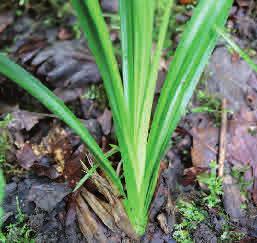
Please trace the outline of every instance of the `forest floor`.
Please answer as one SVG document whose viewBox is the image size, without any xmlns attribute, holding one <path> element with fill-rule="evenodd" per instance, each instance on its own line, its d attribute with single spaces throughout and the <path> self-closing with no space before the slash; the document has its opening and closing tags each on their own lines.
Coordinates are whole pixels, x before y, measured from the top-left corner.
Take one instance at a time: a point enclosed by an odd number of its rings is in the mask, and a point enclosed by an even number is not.
<svg viewBox="0 0 257 243">
<path fill-rule="evenodd" d="M 185 115 L 171 138 L 172 147 L 167 153 L 161 164 L 159 181 L 151 208 L 147 232 L 140 242 L 193 242 L 257 242 L 257 76 L 243 60 L 220 40 L 214 52 Z M 72 131 L 33 98 L 8 80 L 0 76 L 0 121 L 6 121 L 0 127 L 0 152 L 5 150 L 5 159 L 1 164 L 6 180 L 6 192 L 3 207 L 5 212 L 0 237 L 0 242 L 75 242 L 134 242 L 125 226 L 117 224 L 117 217 L 122 220 L 123 213 L 109 183 L 99 169 L 85 183 L 82 190 L 72 192 L 76 184 L 93 164 L 93 160 L 86 147 Z M 116 141 L 112 118 L 99 73 L 68 2 L 64 0 L 54 1 L 49 0 L 35 1 L 6 1 L 2 0 L 0 4 L 0 50 L 8 53 L 14 60 L 36 76 L 67 104 L 83 122 L 96 139 L 106 153 Z M 231 12 L 227 26 L 236 42 L 256 61 L 257 57 L 257 1 L 236 0 Z M 156 98 L 158 98 L 166 71 L 184 26 L 192 12 L 192 6 L 184 4 L 191 1 L 181 1 L 176 6 L 173 24 L 167 37 L 165 53 L 162 59 L 156 91 Z M 102 0 L 101 3 L 110 27 L 111 37 L 119 56 L 119 35 L 117 29 L 117 2 L 113 0 Z M 224 171 L 219 178 L 216 174 L 216 168 L 224 161 Z M 120 167 L 120 157 L 115 155 L 112 158 L 114 168 Z M 110 205 L 110 211 L 103 210 L 103 203 Z M 220 152 L 225 152 L 225 160 L 220 156 Z"/>
</svg>

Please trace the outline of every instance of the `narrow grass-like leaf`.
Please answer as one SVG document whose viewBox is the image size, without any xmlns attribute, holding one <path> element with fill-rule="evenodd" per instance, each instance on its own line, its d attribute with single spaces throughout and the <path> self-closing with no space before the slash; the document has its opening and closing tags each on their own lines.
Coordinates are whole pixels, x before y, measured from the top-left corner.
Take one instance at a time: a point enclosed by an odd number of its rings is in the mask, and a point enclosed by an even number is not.
<svg viewBox="0 0 257 243">
<path fill-rule="evenodd" d="M 255 72 L 257 72 L 257 65 L 246 52 L 239 47 L 233 40 L 231 36 L 229 35 L 225 29 L 218 26 L 214 26 L 215 31 L 230 45 L 234 50 L 236 52 L 244 59 Z"/>
<path fill-rule="evenodd" d="M 74 130 L 81 138 L 87 145 L 89 149 L 101 165 L 105 172 L 110 178 L 118 188 L 121 193 L 123 193 L 123 188 L 121 183 L 110 163 L 106 158 L 104 154 L 92 136 L 87 129 L 81 122 L 58 97 L 39 81 L 21 67 L 10 60 L 3 54 L 0 54 L 0 72 L 7 77 L 15 82 L 38 100 Z"/>
<path fill-rule="evenodd" d="M 171 12 L 174 2 L 174 0 L 166 0 L 166 8 L 163 15 L 158 37 L 158 39 L 150 69 L 149 70 L 147 84 L 145 88 L 143 103 L 141 107 L 139 123 L 139 132 L 137 140 L 140 147 L 145 147 L 145 154 L 147 151 L 147 143 L 148 133 L 150 125 L 150 121 L 155 89 L 158 76 L 159 67 L 159 63 L 161 58 L 163 47 L 169 23 Z M 147 163 L 146 158 L 145 159 L 145 163 Z M 146 164 L 145 167 L 148 165 Z"/>
<path fill-rule="evenodd" d="M 148 77 L 151 66 L 151 57 L 154 11 L 155 1 L 143 0 L 140 1 L 134 0 L 129 1 L 125 0 L 119 0 L 121 27 L 122 58 L 123 64 L 123 73 L 124 91 L 129 110 L 129 116 L 132 132 L 131 142 L 134 146 L 134 154 L 133 159 L 137 172 L 137 185 L 141 187 L 144 172 L 146 156 L 145 138 L 141 136 L 142 132 L 141 127 L 141 113 L 144 102 L 145 93 L 148 81 Z"/>
<path fill-rule="evenodd" d="M 97 163 L 95 164 L 94 164 L 80 180 L 77 184 L 73 191 L 74 192 L 78 190 L 86 181 L 87 180 L 93 175 L 99 166 L 101 164 Z M 118 152 L 118 147 L 116 146 L 115 145 L 112 149 L 105 153 L 105 157 L 108 158 Z M 81 162 L 83 163 L 82 160 Z"/>
<path fill-rule="evenodd" d="M 159 165 L 160 161 L 166 150 L 172 133 L 182 115 L 184 114 L 186 106 L 190 99 L 202 72 L 216 44 L 217 34 L 213 29 L 214 25 L 223 26 L 228 16 L 229 11 L 232 5 L 233 0 L 224 0 L 216 1 L 210 0 L 200 1 L 194 12 L 193 16 L 188 24 L 177 49 L 166 79 L 163 86 L 154 117 L 149 137 L 147 156 L 148 164 L 145 175 L 146 181 L 150 181 L 147 198 L 146 207 L 148 208 L 153 194 L 157 179 Z"/>
<path fill-rule="evenodd" d="M 125 97 L 127 104 L 128 107 L 134 106 L 133 101 L 134 103 L 133 96 L 133 91 L 134 87 L 133 87 L 134 61 L 133 55 L 134 51 L 134 47 L 133 43 L 134 35 L 133 12 L 133 1 L 119 0 L 119 9 L 121 28 L 122 51 L 123 81 L 124 91 Z"/>
<path fill-rule="evenodd" d="M 94 56 L 100 72 L 103 78 L 105 88 L 111 108 L 115 125 L 115 129 L 119 144 L 122 156 L 124 160 L 123 166 L 126 179 L 127 191 L 131 198 L 136 197 L 138 185 L 136 181 L 139 171 L 137 167 L 138 165 L 134 160 L 134 143 L 131 143 L 131 132 L 132 128 L 128 113 L 128 108 L 124 96 L 122 83 L 117 64 L 108 32 L 99 4 L 98 0 L 72 0 L 72 4 L 77 13 L 78 19 L 86 36 L 88 44 Z"/>
<path fill-rule="evenodd" d="M 86 173 L 84 177 L 83 175 L 83 177 L 77 184 L 73 191 L 74 192 L 78 190 L 90 177 L 94 174 L 98 167 L 97 163 L 96 165 L 95 163 Z"/>
</svg>

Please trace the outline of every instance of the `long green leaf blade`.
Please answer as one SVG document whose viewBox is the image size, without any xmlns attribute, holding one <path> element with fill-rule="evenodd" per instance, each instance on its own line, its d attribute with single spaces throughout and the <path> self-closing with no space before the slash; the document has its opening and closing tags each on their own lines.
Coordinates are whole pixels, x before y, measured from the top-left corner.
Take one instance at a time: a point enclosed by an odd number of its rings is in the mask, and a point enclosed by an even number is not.
<svg viewBox="0 0 257 243">
<path fill-rule="evenodd" d="M 13 62 L 9 59 L 3 54 L 0 54 L 0 73 L 12 80 L 42 103 L 43 105 L 56 115 L 74 130 L 81 138 L 85 142 L 89 149 L 95 157 L 97 161 L 101 166 L 105 172 L 115 184 L 118 188 L 121 193 L 123 193 L 123 188 L 121 183 L 110 163 L 106 158 L 104 154 L 92 136 L 87 129 L 82 123 L 56 95 L 52 92 L 38 80 L 18 65 Z"/>
<path fill-rule="evenodd" d="M 257 65 L 251 58 L 248 54 L 237 45 L 226 31 L 225 29 L 218 26 L 214 26 L 215 31 L 230 45 L 234 50 L 236 52 L 244 59 L 255 72 L 257 72 Z"/>
<path fill-rule="evenodd" d="M 139 132 L 138 136 L 137 141 L 138 146 L 147 148 L 147 142 L 150 123 L 151 114 L 157 79 L 158 78 L 159 64 L 161 57 L 166 34 L 168 28 L 171 11 L 174 1 L 175 0 L 166 0 L 167 7 L 166 8 L 163 15 L 158 37 L 158 40 L 156 46 L 155 51 L 151 65 L 151 67 L 148 74 L 148 78 L 145 90 L 143 99 L 143 103 L 141 107 L 139 123 Z M 144 163 L 147 163 L 146 159 Z"/>
<path fill-rule="evenodd" d="M 77 13 L 77 16 L 81 26 L 86 36 L 87 42 L 95 58 L 95 60 L 103 79 L 105 88 L 111 108 L 114 120 L 115 130 L 118 140 L 120 149 L 124 163 L 123 166 L 126 182 L 126 186 L 128 198 L 136 198 L 138 193 L 138 184 L 136 179 L 139 173 L 137 161 L 134 160 L 134 144 L 132 141 L 132 126 L 128 111 L 129 109 L 124 96 L 122 83 L 117 63 L 114 54 L 112 45 L 106 24 L 104 21 L 103 15 L 98 0 L 72 0 L 72 4 Z"/>
<path fill-rule="evenodd" d="M 146 207 L 148 207 L 156 184 L 158 171 L 160 160 L 166 151 L 171 135 L 175 128 L 179 120 L 184 113 L 187 104 L 192 95 L 201 74 L 216 44 L 217 35 L 213 29 L 214 25 L 223 26 L 228 16 L 232 4 L 232 0 L 221 0 L 217 1 L 209 0 L 202 0 L 195 10 L 192 18 L 188 24 L 181 41 L 177 49 L 166 79 L 163 87 L 161 93 L 154 117 L 152 126 L 149 137 L 147 160 L 149 162 L 146 173 L 146 180 L 151 182 L 148 191 L 148 199 Z"/>
</svg>

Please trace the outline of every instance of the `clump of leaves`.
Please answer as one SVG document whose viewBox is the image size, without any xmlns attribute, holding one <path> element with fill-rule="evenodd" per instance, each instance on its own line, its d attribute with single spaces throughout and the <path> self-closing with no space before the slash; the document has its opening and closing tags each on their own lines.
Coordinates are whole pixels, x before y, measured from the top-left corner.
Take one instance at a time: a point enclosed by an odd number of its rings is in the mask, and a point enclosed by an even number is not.
<svg viewBox="0 0 257 243">
<path fill-rule="evenodd" d="M 215 161 L 212 161 L 210 164 L 210 169 L 211 169 L 210 173 L 204 173 L 198 176 L 198 180 L 199 182 L 204 184 L 208 187 L 209 193 L 203 199 L 207 204 L 208 207 L 211 208 L 217 207 L 221 201 L 221 198 L 220 198 L 223 193 L 222 182 L 222 178 L 217 176 L 216 169 L 217 171 L 217 165 Z"/>
<path fill-rule="evenodd" d="M 4 196 L 5 185 L 5 181 L 2 168 L 2 165 L 5 161 L 6 156 L 6 152 L 9 148 L 8 137 L 6 129 L 11 119 L 11 117 L 12 116 L 8 115 L 3 119 L 5 120 L 0 121 L 0 227 L 1 225 L 1 221 L 3 214 L 2 203 Z"/>
<path fill-rule="evenodd" d="M 179 201 L 177 205 L 177 209 L 178 209 L 183 218 L 181 223 L 179 224 L 174 225 L 174 230 L 175 228 L 173 235 L 174 239 L 178 242 L 185 243 L 192 243 L 193 241 L 190 236 L 200 223 L 205 220 L 206 216 L 207 213 L 196 206 L 193 202 L 191 203 L 183 201 Z"/>
<path fill-rule="evenodd" d="M 95 100 L 99 102 L 100 104 L 104 104 L 104 106 L 107 102 L 107 98 L 106 95 L 104 91 L 104 87 L 101 85 L 97 85 L 93 84 L 91 85 L 90 85 L 82 97 L 83 98 L 91 100 Z"/>
<path fill-rule="evenodd" d="M 237 242 L 241 240 L 245 237 L 245 233 L 241 232 L 239 232 L 235 231 L 227 222 L 222 225 L 223 232 L 220 237 L 221 242 Z"/>
<path fill-rule="evenodd" d="M 241 167 L 233 167 L 231 173 L 232 177 L 236 180 L 238 185 L 239 185 L 241 195 L 246 199 L 247 199 L 248 193 L 248 189 L 253 183 L 253 179 L 247 180 L 245 178 L 245 173 L 251 168 L 248 166 L 243 166 Z M 245 207 L 247 205 L 242 205 L 242 207 Z"/>
<path fill-rule="evenodd" d="M 20 207 L 18 197 L 16 197 L 17 213 L 15 217 L 15 223 L 12 223 L 7 226 L 5 232 L 0 232 L 0 241 L 6 243 L 33 243 L 35 242 L 31 237 L 33 232 L 27 224 L 26 221 L 26 217 L 22 211 Z"/>
<path fill-rule="evenodd" d="M 220 99 L 219 99 L 213 95 L 209 94 L 206 91 L 200 90 L 199 89 L 196 95 L 196 99 L 199 104 L 197 107 L 191 109 L 191 112 L 196 113 L 206 113 L 211 116 L 210 117 L 214 118 L 215 124 L 219 124 L 221 117 L 221 103 Z"/>
<path fill-rule="evenodd" d="M 173 0 L 167 0 L 167 5 L 162 20 L 154 53 L 153 52 L 153 33 L 155 5 L 157 1 L 141 0 L 119 0 L 119 7 L 122 55 L 122 74 L 120 73 L 118 63 L 115 57 L 113 47 L 99 2 L 95 0 L 71 0 L 72 4 L 77 13 L 78 19 L 87 38 L 87 42 L 94 56 L 103 79 L 104 85 L 112 112 L 117 138 L 123 163 L 122 164 L 125 181 L 124 185 L 104 153 L 85 127 L 75 115 L 49 89 L 23 69 L 11 61 L 4 55 L 0 55 L 0 72 L 21 86 L 70 126 L 81 138 L 87 145 L 89 150 L 106 174 L 117 188 L 124 199 L 123 203 L 132 225 L 137 233 L 141 235 L 144 233 L 148 219 L 148 212 L 156 186 L 161 159 L 168 148 L 171 136 L 185 110 L 207 62 L 215 46 L 218 35 L 214 28 L 215 26 L 223 27 L 229 14 L 233 0 L 201 0 L 195 9 L 193 16 L 188 23 L 176 50 L 160 95 L 154 114 L 152 114 L 155 90 L 158 74 L 160 58 L 161 58 L 170 17 Z"/>
<path fill-rule="evenodd" d="M 0 123 L 0 164 L 4 162 L 5 162 L 5 158 L 6 152 L 9 148 L 8 134 L 7 133 L 6 129 L 8 125 L 11 120 L 11 116 L 9 115 L 7 115 L 2 122 L 1 120 Z"/>
<path fill-rule="evenodd" d="M 222 186 L 222 179 L 216 175 L 217 165 L 214 161 L 210 163 L 211 173 L 204 173 L 198 177 L 199 182 L 205 184 L 209 190 L 208 193 L 204 193 L 203 196 L 199 199 L 199 203 L 197 206 L 195 203 L 180 201 L 178 202 L 177 207 L 182 217 L 182 222 L 174 226 L 174 231 L 173 238 L 178 242 L 194 243 L 191 237 L 200 223 L 204 221 L 211 227 L 208 211 L 204 210 L 207 203 L 208 209 L 214 208 L 214 207 L 218 209 L 218 214 L 224 219 L 224 223 L 222 223 L 222 232 L 219 238 L 221 242 L 232 242 L 241 240 L 245 234 L 241 232 L 236 231 L 235 227 L 231 223 L 228 215 L 224 211 L 222 207 L 220 198 L 223 193 Z"/>
<path fill-rule="evenodd" d="M 158 39 L 158 32 L 161 27 L 162 23 L 163 14 L 165 13 L 167 6 L 168 0 L 160 0 L 156 2 L 155 16 L 154 23 L 154 27 L 153 38 L 156 42 Z M 171 37 L 174 30 L 175 19 L 176 18 L 172 17 L 168 25 L 167 29 L 167 33 L 166 37 L 164 41 L 163 48 L 165 48 L 165 53 L 164 53 L 166 57 L 169 57 L 169 54 L 171 54 L 172 48 L 172 42 Z"/>
</svg>

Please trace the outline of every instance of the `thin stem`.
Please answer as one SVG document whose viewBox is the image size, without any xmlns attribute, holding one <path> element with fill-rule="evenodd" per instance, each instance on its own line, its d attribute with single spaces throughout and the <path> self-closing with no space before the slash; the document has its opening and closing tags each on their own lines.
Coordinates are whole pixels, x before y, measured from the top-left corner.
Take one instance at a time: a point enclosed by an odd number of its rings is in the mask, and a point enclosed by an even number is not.
<svg viewBox="0 0 257 243">
<path fill-rule="evenodd" d="M 244 59 L 255 72 L 257 72 L 257 64 L 253 62 L 253 61 L 249 55 L 243 50 L 233 41 L 231 36 L 227 33 L 225 29 L 217 26 L 216 24 L 214 27 L 215 30 L 234 50 L 235 51 Z"/>
</svg>

